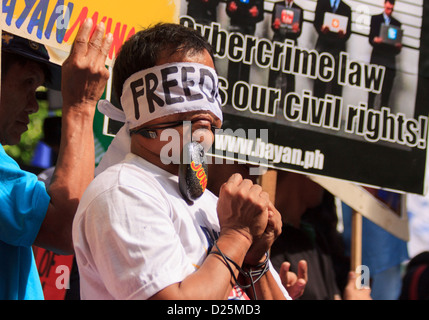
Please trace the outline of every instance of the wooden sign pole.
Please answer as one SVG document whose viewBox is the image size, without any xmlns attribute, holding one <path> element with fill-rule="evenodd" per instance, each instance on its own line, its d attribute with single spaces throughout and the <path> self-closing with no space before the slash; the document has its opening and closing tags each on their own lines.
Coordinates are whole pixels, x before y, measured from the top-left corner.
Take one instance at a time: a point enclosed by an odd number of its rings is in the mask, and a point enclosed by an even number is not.
<svg viewBox="0 0 429 320">
<path fill-rule="evenodd" d="M 362 266 L 362 218 L 363 218 L 361 214 L 353 210 L 352 216 L 351 235 L 351 256 L 350 271 L 356 271 L 358 266 Z"/>
<path fill-rule="evenodd" d="M 264 191 L 265 191 L 269 194 L 270 200 L 274 205 L 275 201 L 276 192 L 277 176 L 277 170 L 273 169 L 268 169 L 267 172 L 259 177 L 259 183 Z"/>
<path fill-rule="evenodd" d="M 269 194 L 269 198 L 272 203 L 275 204 L 276 191 L 277 179 L 277 170 L 273 169 L 268 169 L 266 173 L 260 176 L 259 175 L 259 180 L 258 182 L 261 186 L 263 190 Z"/>
<path fill-rule="evenodd" d="M 309 176 L 309 178 L 318 183 L 349 206 L 355 211 L 400 239 L 405 241 L 409 241 L 409 231 L 407 214 L 399 215 L 385 204 L 380 201 L 364 188 L 353 183 L 332 178 L 317 176 Z"/>
</svg>

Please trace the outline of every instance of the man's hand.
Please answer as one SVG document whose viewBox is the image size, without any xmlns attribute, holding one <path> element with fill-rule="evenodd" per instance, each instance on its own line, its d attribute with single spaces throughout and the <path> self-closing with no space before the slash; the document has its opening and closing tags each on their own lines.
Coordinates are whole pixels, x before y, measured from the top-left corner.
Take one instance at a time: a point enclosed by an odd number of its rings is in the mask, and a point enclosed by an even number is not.
<svg viewBox="0 0 429 320">
<path fill-rule="evenodd" d="M 300 26 L 298 22 L 297 22 L 293 24 L 292 28 L 293 32 L 297 33 L 300 32 Z"/>
<path fill-rule="evenodd" d="M 249 8 L 249 12 L 251 16 L 252 17 L 257 17 L 259 13 L 259 11 L 257 7 L 258 6 L 253 6 L 250 10 Z"/>
<path fill-rule="evenodd" d="M 263 234 L 259 237 L 255 237 L 253 241 L 252 245 L 246 255 L 244 262 L 245 263 L 252 266 L 257 265 L 265 260 L 265 254 L 271 247 L 274 242 L 281 233 L 282 228 L 282 224 L 281 215 L 270 201 L 267 193 L 263 194 L 267 197 L 267 201 L 269 204 L 268 219 L 267 226 Z"/>
<path fill-rule="evenodd" d="M 276 30 L 280 28 L 281 24 L 280 20 L 279 18 L 275 18 L 275 19 L 273 23 L 273 28 L 276 29 Z"/>
<path fill-rule="evenodd" d="M 350 271 L 348 277 L 348 282 L 346 286 L 344 291 L 344 295 L 343 299 L 346 300 L 372 300 L 371 293 L 371 289 L 368 287 L 357 288 L 356 283 L 357 275 L 354 271 Z"/>
<path fill-rule="evenodd" d="M 221 230 L 221 235 L 226 234 L 236 236 L 241 235 L 250 247 L 254 239 L 261 237 L 267 228 L 268 220 L 268 205 L 269 203 L 268 196 L 259 185 L 255 185 L 248 179 L 243 179 L 240 174 L 233 174 L 222 186 L 220 190 L 217 208 Z"/>
<path fill-rule="evenodd" d="M 306 286 L 308 280 L 307 271 L 307 263 L 304 259 L 298 262 L 298 275 L 293 272 L 289 271 L 290 267 L 290 263 L 286 261 L 282 263 L 279 274 L 283 285 L 286 289 L 292 299 L 296 299 L 302 296 Z"/>
<path fill-rule="evenodd" d="M 104 36 L 105 28 L 103 22 L 96 26 L 92 36 L 93 23 L 92 19 L 86 19 L 77 34 L 69 56 L 64 62 L 62 68 L 62 91 L 64 106 L 67 107 L 87 105 L 94 107 L 103 94 L 109 76 L 109 72 L 105 66 L 106 58 L 109 52 L 113 39 L 111 34 Z"/>
<path fill-rule="evenodd" d="M 237 3 L 233 1 L 231 2 L 230 2 L 228 6 L 228 10 L 231 12 L 235 12 L 238 8 L 237 4 L 235 4 Z"/>
<path fill-rule="evenodd" d="M 383 38 L 381 37 L 374 37 L 373 40 L 373 42 L 379 44 L 383 42 Z"/>
<path fill-rule="evenodd" d="M 328 34 L 330 30 L 329 26 L 325 25 L 322 25 L 321 30 L 322 33 L 324 34 Z"/>
</svg>

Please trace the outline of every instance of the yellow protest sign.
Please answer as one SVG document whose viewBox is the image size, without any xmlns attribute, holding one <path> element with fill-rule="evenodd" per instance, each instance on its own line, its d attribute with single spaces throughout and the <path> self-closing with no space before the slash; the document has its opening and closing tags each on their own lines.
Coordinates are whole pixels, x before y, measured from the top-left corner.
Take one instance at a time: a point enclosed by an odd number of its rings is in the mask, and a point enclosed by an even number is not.
<svg viewBox="0 0 429 320">
<path fill-rule="evenodd" d="M 106 26 L 106 32 L 111 32 L 115 38 L 108 59 L 112 59 L 118 51 L 123 42 L 136 32 L 144 27 L 160 22 L 177 22 L 180 5 L 177 0 L 168 0 L 146 1 L 137 0 L 117 1 L 87 0 L 3 0 L 1 22 L 1 29 L 11 32 L 44 44 L 52 48 L 60 49 L 65 52 L 69 51 L 78 29 L 86 18 L 92 18 L 95 24 L 102 21 Z M 61 60 L 61 57 L 54 57 L 53 60 Z"/>
</svg>

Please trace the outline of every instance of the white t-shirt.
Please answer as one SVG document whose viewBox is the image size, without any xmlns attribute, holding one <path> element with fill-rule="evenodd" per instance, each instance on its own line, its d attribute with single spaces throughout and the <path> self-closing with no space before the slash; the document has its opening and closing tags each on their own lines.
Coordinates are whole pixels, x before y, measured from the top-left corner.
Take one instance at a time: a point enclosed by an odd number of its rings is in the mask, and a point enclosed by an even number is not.
<svg viewBox="0 0 429 320">
<path fill-rule="evenodd" d="M 217 197 L 207 190 L 193 205 L 189 205 L 183 200 L 178 187 L 178 177 L 169 173 L 162 169 L 133 154 L 128 154 L 124 161 L 105 170 L 95 178 L 83 195 L 73 225 L 73 238 L 80 277 L 81 299 L 147 299 L 167 286 L 181 281 L 198 269 L 205 259 L 219 233 L 219 224 L 216 209 Z"/>
</svg>

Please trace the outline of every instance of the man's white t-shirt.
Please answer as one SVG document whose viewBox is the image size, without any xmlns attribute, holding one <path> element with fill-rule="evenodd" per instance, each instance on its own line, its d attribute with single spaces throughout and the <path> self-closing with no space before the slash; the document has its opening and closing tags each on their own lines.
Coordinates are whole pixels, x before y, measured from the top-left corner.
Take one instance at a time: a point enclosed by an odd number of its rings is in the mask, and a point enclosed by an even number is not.
<svg viewBox="0 0 429 320">
<path fill-rule="evenodd" d="M 147 299 L 169 285 L 180 282 L 201 266 L 219 233 L 219 224 L 216 209 L 217 197 L 207 190 L 193 205 L 188 205 L 183 199 L 179 190 L 177 177 L 133 154 L 128 154 L 123 162 L 108 168 L 95 178 L 83 195 L 73 225 L 73 238 L 80 277 L 81 299 Z M 272 267 L 271 271 L 279 282 L 278 276 Z"/>
</svg>

